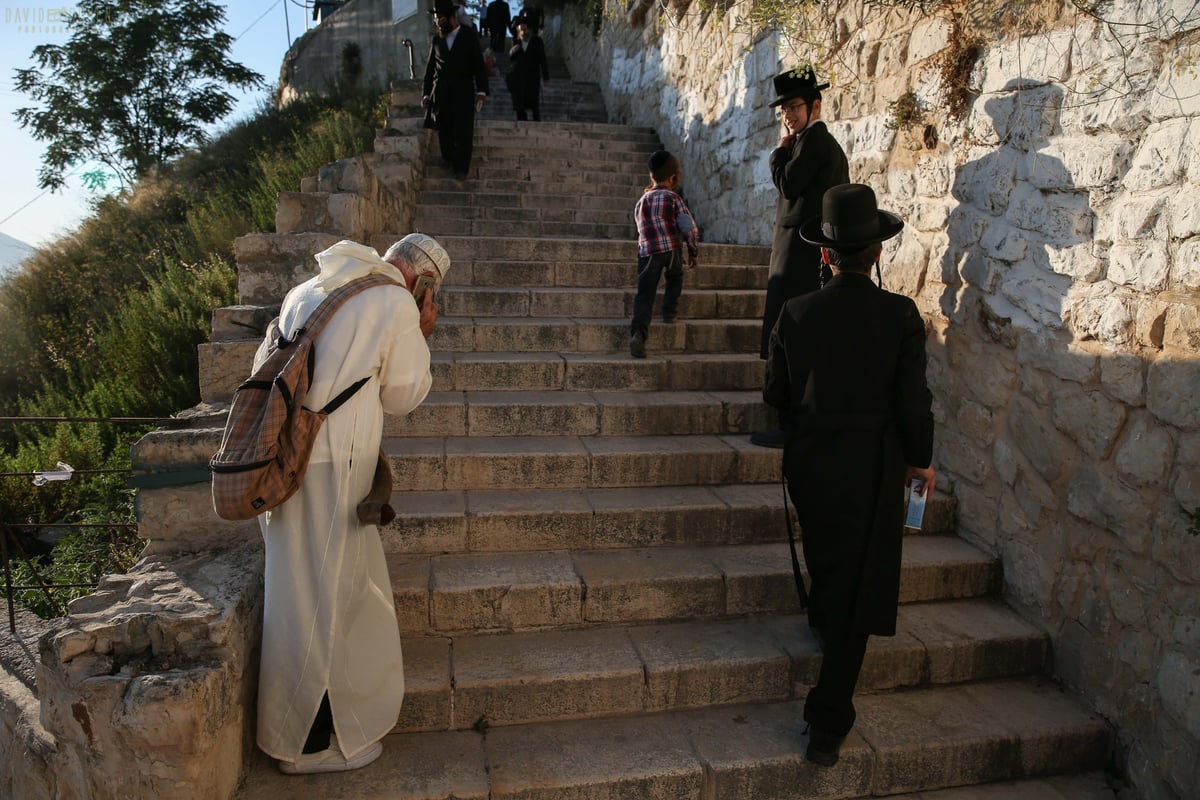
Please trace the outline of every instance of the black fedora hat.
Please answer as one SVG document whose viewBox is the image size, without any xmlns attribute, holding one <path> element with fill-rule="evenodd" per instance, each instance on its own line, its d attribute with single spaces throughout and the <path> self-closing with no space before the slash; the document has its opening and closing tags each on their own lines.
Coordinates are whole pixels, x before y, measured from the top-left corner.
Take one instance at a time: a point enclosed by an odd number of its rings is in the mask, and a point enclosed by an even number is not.
<svg viewBox="0 0 1200 800">
<path fill-rule="evenodd" d="M 454 17 L 457 13 L 457 9 L 454 3 L 450 0 L 435 0 L 434 7 L 432 13 L 436 15 Z"/>
<path fill-rule="evenodd" d="M 894 214 L 878 209 L 875 193 L 869 186 L 861 184 L 844 184 L 827 189 L 822 200 L 822 215 L 809 220 L 802 225 L 799 233 L 801 238 L 808 243 L 840 251 L 853 251 L 892 238 L 901 232 L 904 222 Z"/>
<path fill-rule="evenodd" d="M 796 97 L 813 98 L 822 90 L 829 87 L 829 82 L 817 84 L 815 71 L 811 64 L 806 63 L 791 70 L 783 72 L 773 78 L 774 89 L 777 95 L 776 99 L 769 104 L 770 107 L 776 107 L 787 101 Z"/>
</svg>

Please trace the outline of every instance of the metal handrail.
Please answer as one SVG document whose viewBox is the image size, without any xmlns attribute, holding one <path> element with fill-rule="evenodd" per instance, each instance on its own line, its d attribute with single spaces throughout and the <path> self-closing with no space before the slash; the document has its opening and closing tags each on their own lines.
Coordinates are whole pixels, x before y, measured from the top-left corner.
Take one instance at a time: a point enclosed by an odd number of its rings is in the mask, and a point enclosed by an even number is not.
<svg viewBox="0 0 1200 800">
<path fill-rule="evenodd" d="M 127 522 L 97 523 L 22 523 L 0 522 L 0 556 L 3 562 L 3 575 L 5 596 L 7 601 L 10 632 L 16 635 L 15 591 L 40 590 L 55 613 L 62 613 L 66 611 L 54 595 L 54 589 L 93 588 L 96 583 L 49 583 L 42 578 L 33 561 L 23 547 L 16 533 L 17 529 L 62 528 L 136 528 L 136 524 Z M 154 417 L 0 417 L 0 423 L 91 423 L 153 425 L 175 427 L 188 424 L 187 419 Z M 36 583 L 31 585 L 13 583 L 10 550 L 10 546 L 25 564 Z M 116 474 L 134 475 L 132 468 L 71 469 L 68 480 L 78 476 Z M 36 478 L 44 473 L 40 471 L 0 473 L 0 478 Z"/>
</svg>

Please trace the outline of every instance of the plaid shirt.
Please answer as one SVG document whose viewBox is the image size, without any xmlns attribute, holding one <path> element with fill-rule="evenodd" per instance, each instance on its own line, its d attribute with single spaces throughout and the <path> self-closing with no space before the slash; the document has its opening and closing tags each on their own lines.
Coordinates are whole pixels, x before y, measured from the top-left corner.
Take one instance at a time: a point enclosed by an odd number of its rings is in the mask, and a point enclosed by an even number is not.
<svg viewBox="0 0 1200 800">
<path fill-rule="evenodd" d="M 634 218 L 638 233 L 638 256 L 642 257 L 657 253 L 673 250 L 681 247 L 683 239 L 676 220 L 680 213 L 690 213 L 681 198 L 673 191 L 663 188 L 653 188 L 646 191 L 639 199 L 634 210 Z M 687 242 L 689 254 L 693 254 L 697 251 L 691 236 Z"/>
</svg>

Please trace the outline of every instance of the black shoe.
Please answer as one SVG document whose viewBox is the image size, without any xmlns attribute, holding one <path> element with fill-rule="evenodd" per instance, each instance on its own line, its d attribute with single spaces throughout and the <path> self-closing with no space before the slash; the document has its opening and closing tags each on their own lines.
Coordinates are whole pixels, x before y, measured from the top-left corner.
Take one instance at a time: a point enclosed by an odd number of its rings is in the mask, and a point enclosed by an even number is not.
<svg viewBox="0 0 1200 800">
<path fill-rule="evenodd" d="M 675 314 L 673 314 L 668 316 L 666 315 L 663 316 L 663 322 L 666 324 L 670 324 L 675 322 L 677 318 Z"/>
<path fill-rule="evenodd" d="M 641 331 L 636 331 L 631 335 L 630 344 L 630 353 L 635 358 L 646 358 L 646 353 L 645 347 L 646 339 L 646 334 Z"/>
<path fill-rule="evenodd" d="M 468 172 L 455 172 L 454 177 L 456 180 L 461 181 L 466 180 L 468 176 Z"/>
<path fill-rule="evenodd" d="M 750 439 L 751 443 L 759 446 L 777 449 L 781 449 L 786 445 L 787 432 L 783 430 L 776 430 L 765 432 L 756 432 L 751 435 Z"/>
<path fill-rule="evenodd" d="M 844 742 L 846 737 L 831 734 L 816 728 L 810 725 L 808 730 L 809 736 L 809 744 L 806 751 L 807 760 L 822 766 L 834 766 L 840 758 L 840 748 Z"/>
</svg>

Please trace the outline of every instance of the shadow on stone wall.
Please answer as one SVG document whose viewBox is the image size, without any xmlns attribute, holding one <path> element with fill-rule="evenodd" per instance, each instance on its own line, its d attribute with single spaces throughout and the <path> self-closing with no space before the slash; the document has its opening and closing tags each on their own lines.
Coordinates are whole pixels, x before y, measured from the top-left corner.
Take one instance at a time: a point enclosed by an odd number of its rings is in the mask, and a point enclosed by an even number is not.
<svg viewBox="0 0 1200 800">
<path fill-rule="evenodd" d="M 1191 655 L 1200 641 L 1200 542 L 1187 535 L 1188 511 L 1200 502 L 1200 403 L 1200 362 L 1192 355 L 1151 350 L 1117 352 L 1075 327 L 1074 293 L 1087 291 L 1105 276 L 1108 243 L 1099 240 L 1090 189 L 1077 187 L 1067 165 L 1044 151 L 1061 132 L 1062 88 L 1014 80 L 982 104 L 994 130 L 994 143 L 957 169 L 951 192 L 956 202 L 947 219 L 948 246 L 937 262 L 943 284 L 931 347 L 931 378 L 939 405 L 936 459 L 954 487 L 963 535 L 1003 557 L 1006 598 L 1052 633 L 1055 674 L 1116 726 L 1119 764 L 1146 797 L 1177 798 L 1182 787 L 1200 785 L 1195 753 L 1200 749 L 1200 666 Z M 1109 326 L 1136 325 L 1133 319 L 1118 319 Z"/>
</svg>

